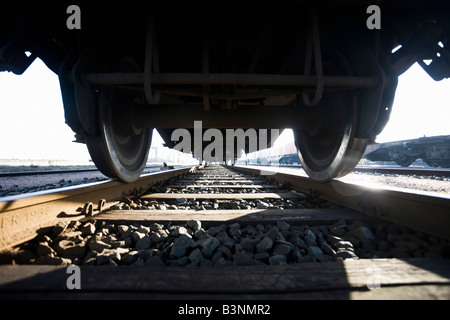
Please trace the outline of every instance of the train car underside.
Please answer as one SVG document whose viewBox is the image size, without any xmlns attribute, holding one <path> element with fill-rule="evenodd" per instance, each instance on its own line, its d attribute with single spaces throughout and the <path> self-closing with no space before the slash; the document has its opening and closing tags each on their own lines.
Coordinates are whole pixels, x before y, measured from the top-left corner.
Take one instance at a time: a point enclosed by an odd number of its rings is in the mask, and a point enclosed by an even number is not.
<svg viewBox="0 0 450 320">
<path fill-rule="evenodd" d="M 363 157 L 371 161 L 379 161 L 388 162 L 392 161 L 403 167 L 407 167 L 409 166 L 418 159 L 422 159 L 428 166 L 433 167 L 450 168 L 450 136 L 445 136 L 423 137 L 422 138 L 406 140 L 377 144 L 368 146 Z"/>
<path fill-rule="evenodd" d="M 88 3 L 79 4 L 79 25 L 71 29 L 67 19 L 77 19 L 65 11 L 70 5 L 63 2 L 44 8 L 8 9 L 9 17 L 0 24 L 0 69 L 22 74 L 35 57 L 39 57 L 59 76 L 67 123 L 76 134 L 77 141 L 85 143 L 95 164 L 105 175 L 129 182 L 138 178 L 146 164 L 153 128 L 157 129 L 168 147 L 177 147 L 177 129 L 191 136 L 187 152 L 192 151 L 201 157 L 212 142 L 216 142 L 214 156 L 233 160 L 241 153 L 235 145 L 231 150 L 224 140 L 221 145 L 218 137 L 226 137 L 228 129 L 256 130 L 256 146 L 270 146 L 276 137 L 269 129 L 292 128 L 301 163 L 308 175 L 317 181 L 326 181 L 350 172 L 363 155 L 367 145 L 383 129 L 389 118 L 399 75 L 417 60 L 436 81 L 450 76 L 450 59 L 447 51 L 448 9 L 433 1 L 389 1 L 370 11 L 366 1 L 276 1 L 175 4 L 158 2 L 144 5 L 134 4 L 121 8 L 113 3 L 98 7 Z M 255 144 L 247 137 L 242 148 L 250 152 Z M 195 138 L 196 130 L 201 130 L 200 146 Z M 403 47 L 393 54 L 391 50 L 399 45 Z M 33 54 L 29 57 L 24 55 L 25 50 Z M 425 59 L 431 59 L 432 63 L 424 64 Z"/>
</svg>

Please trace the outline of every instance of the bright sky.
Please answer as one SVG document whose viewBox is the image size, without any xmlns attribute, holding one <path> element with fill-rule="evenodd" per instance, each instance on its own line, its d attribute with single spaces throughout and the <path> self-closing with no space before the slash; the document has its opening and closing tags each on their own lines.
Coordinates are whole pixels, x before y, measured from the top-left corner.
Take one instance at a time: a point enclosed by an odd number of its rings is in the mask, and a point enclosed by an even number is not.
<svg viewBox="0 0 450 320">
<path fill-rule="evenodd" d="M 42 159 L 84 161 L 91 159 L 85 144 L 73 143 L 74 135 L 69 126 L 65 124 L 63 104 L 57 75 L 50 71 L 39 58 L 19 77 L 12 73 L 0 72 L 0 159 Z M 153 135 L 153 146 L 158 145 L 162 146 L 162 139 L 157 135 Z"/>
<path fill-rule="evenodd" d="M 86 160 L 91 159 L 84 144 L 72 143 L 74 135 L 70 128 L 65 124 L 63 107 L 58 78 L 54 73 L 49 70 L 41 60 L 37 59 L 21 77 L 10 73 L 0 72 L 0 159 L 40 159 L 63 160 Z M 435 83 L 416 63 L 404 74 L 400 78 L 392 113 L 389 123 L 378 137 L 376 142 L 384 142 L 415 138 L 423 136 L 450 135 L 450 79 Z M 292 131 L 288 130 L 280 136 L 280 143 L 293 141 Z M 162 139 L 154 133 L 152 146 L 162 145 Z"/>
</svg>

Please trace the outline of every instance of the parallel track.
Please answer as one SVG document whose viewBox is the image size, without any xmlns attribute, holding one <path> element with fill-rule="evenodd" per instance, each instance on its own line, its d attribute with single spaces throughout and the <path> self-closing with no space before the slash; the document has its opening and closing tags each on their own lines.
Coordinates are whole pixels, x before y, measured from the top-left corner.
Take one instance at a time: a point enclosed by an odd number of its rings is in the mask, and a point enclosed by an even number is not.
<svg viewBox="0 0 450 320">
<path fill-rule="evenodd" d="M 436 177 L 450 177 L 450 169 L 438 168 L 418 168 L 410 167 L 406 168 L 394 167 L 388 167 L 379 166 L 375 167 L 356 167 L 352 172 L 371 173 L 375 173 L 391 175 L 417 176 Z"/>
<path fill-rule="evenodd" d="M 99 170 L 95 168 L 87 168 L 85 169 L 75 169 L 53 170 L 42 170 L 24 171 L 20 171 L 16 172 L 12 171 L 6 172 L 0 172 L 0 178 L 9 177 L 27 176 L 46 175 L 56 175 L 63 174 L 78 173 L 95 172 L 99 172 Z M 159 166 L 154 166 L 150 167 L 145 167 L 144 172 L 148 169 L 155 168 L 159 168 Z"/>
<path fill-rule="evenodd" d="M 78 220 L 86 224 L 93 219 L 102 224 L 138 224 L 150 227 L 156 223 L 167 225 L 185 225 L 187 221 L 200 221 L 204 230 L 225 224 L 229 226 L 238 223 L 241 227 L 284 223 L 293 226 L 319 226 L 330 225 L 342 219 L 346 222 L 359 221 L 369 224 L 381 221 L 393 221 L 450 241 L 450 219 L 448 213 L 450 197 L 430 197 L 423 194 L 407 194 L 391 190 L 375 190 L 336 181 L 326 184 L 313 182 L 306 178 L 284 174 L 271 174 L 269 182 L 255 169 L 236 167 L 227 175 L 212 176 L 207 172 L 214 172 L 218 168 L 208 167 L 193 174 L 188 174 L 190 169 L 182 169 L 147 175 L 132 185 L 116 182 L 95 183 L 87 187 L 76 187 L 25 197 L 11 197 L 0 203 L 0 248 L 4 250 L 34 238 L 37 231 L 50 230 L 57 222 Z M 450 298 L 450 268 L 448 261 L 422 258 L 404 260 L 372 257 L 366 259 L 292 263 L 276 265 L 266 262 L 260 265 L 240 265 L 221 267 L 207 267 L 189 268 L 177 266 L 158 266 L 136 268 L 81 265 L 82 289 L 76 297 L 93 298 L 139 297 L 161 299 L 205 299 L 253 298 L 270 299 L 295 298 L 397 299 L 402 298 Z M 0 269 L 0 297 L 5 298 L 32 298 L 44 293 L 47 298 L 71 298 L 71 291 L 66 288 L 67 275 L 65 266 L 31 265 L 2 265 Z M 315 207 L 269 208 L 248 206 L 254 201 L 292 203 L 289 199 L 319 201 Z M 378 284 L 384 290 L 374 290 L 368 283 L 368 269 L 377 271 L 381 276 Z M 177 201 L 181 203 L 202 202 L 206 206 L 216 204 L 216 208 L 171 208 Z M 238 199 L 245 204 L 243 208 L 221 208 L 228 202 L 232 204 Z M 337 207 L 326 201 L 343 205 Z M 171 178 L 167 184 L 160 184 Z M 130 210 L 138 206 L 140 210 Z M 421 288 L 413 292 L 412 288 Z"/>
<path fill-rule="evenodd" d="M 352 172 L 373 173 L 391 175 L 415 176 L 436 177 L 450 177 L 450 169 L 446 168 L 431 168 L 409 167 L 402 167 L 380 166 L 356 166 Z M 257 165 L 253 164 L 249 166 L 276 168 L 296 168 L 300 169 L 303 168 L 299 165 Z"/>
</svg>

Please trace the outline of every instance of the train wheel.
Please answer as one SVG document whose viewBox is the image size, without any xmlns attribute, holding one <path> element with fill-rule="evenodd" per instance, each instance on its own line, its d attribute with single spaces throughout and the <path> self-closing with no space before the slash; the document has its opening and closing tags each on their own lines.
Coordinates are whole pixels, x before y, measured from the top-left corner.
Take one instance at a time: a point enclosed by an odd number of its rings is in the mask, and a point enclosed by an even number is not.
<svg viewBox="0 0 450 320">
<path fill-rule="evenodd" d="M 337 177 L 343 176 L 352 170 L 361 158 L 367 146 L 368 139 L 360 139 L 355 137 L 358 115 L 358 102 L 355 92 L 350 91 L 325 91 L 319 104 L 314 107 L 303 107 L 308 108 L 306 112 L 309 121 L 312 125 L 308 128 L 294 130 L 295 143 L 302 166 L 308 176 L 317 181 L 325 182 Z M 340 59 L 337 61 L 324 60 L 324 73 L 330 75 L 345 72 L 350 73 L 348 65 L 344 70 L 338 70 L 337 66 L 347 66 L 341 55 L 335 55 L 332 60 Z"/>
<path fill-rule="evenodd" d="M 416 159 L 411 159 L 407 157 L 404 158 L 400 160 L 397 160 L 396 163 L 402 167 L 409 167 L 415 160 Z"/>
<path fill-rule="evenodd" d="M 108 177 L 117 178 L 126 182 L 132 182 L 139 178 L 146 164 L 151 143 L 152 132 L 152 128 L 136 128 L 132 123 L 131 114 L 132 110 L 131 105 L 135 103 L 141 103 L 144 101 L 141 93 L 135 90 L 120 88 L 110 88 L 106 87 L 101 89 L 99 100 L 99 136 L 92 138 L 87 138 L 86 143 L 90 154 L 94 162 L 99 170 Z M 122 53 L 119 55 L 115 54 L 113 59 L 107 64 L 107 71 L 112 72 L 143 72 L 136 60 L 129 54 Z"/>
</svg>

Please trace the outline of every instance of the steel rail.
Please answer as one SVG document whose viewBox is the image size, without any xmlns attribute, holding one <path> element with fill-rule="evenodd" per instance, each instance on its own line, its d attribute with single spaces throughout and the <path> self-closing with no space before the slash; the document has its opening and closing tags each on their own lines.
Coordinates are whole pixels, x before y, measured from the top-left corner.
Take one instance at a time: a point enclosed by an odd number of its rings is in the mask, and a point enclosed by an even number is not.
<svg viewBox="0 0 450 320">
<path fill-rule="evenodd" d="M 352 172 L 373 173 L 371 172 L 378 173 L 387 174 L 410 175 L 424 176 L 445 177 L 450 177 L 450 170 L 443 168 L 415 168 L 411 167 L 407 168 L 383 167 L 356 167 Z"/>
<path fill-rule="evenodd" d="M 374 167 L 370 166 L 356 166 L 351 172 L 372 173 L 377 173 L 393 175 L 395 174 L 400 175 L 414 175 L 418 176 L 439 177 L 450 177 L 450 168 L 432 168 L 402 167 L 390 167 L 378 166 Z M 295 168 L 302 169 L 302 165 L 285 165 L 263 164 L 250 164 L 248 165 L 255 166 L 278 168 Z"/>
<path fill-rule="evenodd" d="M 68 284 L 70 273 L 67 266 L 27 265 L 8 265 L 0 266 L 0 298 L 8 299 L 33 298 L 100 298 L 135 297 L 151 299 L 198 299 L 219 298 L 234 299 L 238 298 L 251 299 L 257 297 L 261 299 L 323 298 L 328 299 L 361 299 L 388 298 L 397 299 L 401 298 L 434 299 L 438 298 L 445 299 L 449 298 L 450 269 L 447 261 L 439 259 L 380 259 L 366 259 L 323 262 L 306 262 L 297 264 L 241 266 L 221 268 L 202 267 L 200 271 L 196 268 L 173 266 L 157 266 L 132 268 L 103 266 L 80 265 L 78 271 L 81 287 L 71 291 Z M 140 221 L 139 215 L 148 216 L 147 210 L 130 211 L 113 210 L 103 214 L 115 221 Z M 184 221 L 188 219 L 197 219 L 195 215 L 201 215 L 204 209 L 195 213 L 177 209 L 173 216 Z M 153 211 L 149 221 L 161 221 L 153 213 L 171 222 L 171 216 L 167 217 L 167 210 L 148 210 Z M 282 210 L 278 218 L 267 210 L 270 223 L 285 219 L 288 210 Z M 332 208 L 329 212 L 329 220 L 335 221 L 343 217 Z M 382 275 L 382 281 L 372 282 L 372 268 Z M 314 186 L 309 179 L 302 187 L 294 186 L 295 190 Z M 357 215 L 356 219 L 365 219 L 364 215 L 356 214 L 353 210 L 347 209 Z M 220 222 L 229 221 L 226 217 L 220 216 Z M 381 290 L 373 290 L 372 284 L 376 284 Z M 200 196 L 195 194 L 184 194 L 188 197 Z M 306 213 L 305 217 L 310 224 L 311 218 Z M 150 194 L 147 199 L 153 199 L 156 194 Z M 226 214 L 233 210 L 220 210 Z M 102 222 L 101 214 L 95 218 Z M 320 215 L 327 209 L 320 208 Z M 261 221 L 259 217 L 250 223 Z M 204 197 L 214 196 L 205 193 Z M 167 194 L 160 194 L 163 199 Z M 374 296 L 374 291 L 381 295 Z M 243 195 L 233 194 L 238 197 Z"/>
<path fill-rule="evenodd" d="M 343 182 L 335 180 L 327 183 L 321 183 L 305 177 L 289 174 L 279 173 L 269 169 L 257 169 L 239 166 L 234 166 L 235 169 L 257 175 L 266 174 L 271 178 L 281 183 L 287 183 L 291 185 L 293 189 L 298 191 L 316 195 L 328 200 L 356 210 L 370 216 L 385 219 L 424 232 L 449 240 L 450 240 L 450 196 L 416 191 L 411 191 L 407 192 L 402 189 L 381 189 Z"/>
<path fill-rule="evenodd" d="M 40 229 L 51 227 L 61 221 L 79 220 L 86 217 L 87 213 L 79 210 L 87 203 L 92 203 L 93 211 L 101 211 L 95 205 L 103 199 L 110 205 L 121 199 L 125 196 L 139 193 L 144 189 L 157 182 L 188 173 L 191 168 L 184 168 L 144 175 L 136 183 L 128 184 L 116 181 L 106 181 L 23 195 L 2 198 L 0 204 L 0 251 L 7 248 L 24 242 L 34 237 Z M 385 219 L 394 222 L 450 240 L 450 196 L 431 196 L 422 192 L 406 192 L 397 190 L 375 189 L 338 181 L 333 181 L 329 183 L 319 183 L 307 178 L 289 174 L 271 172 L 270 178 L 282 183 L 288 183 L 297 191 L 316 195 L 331 201 L 356 210 L 371 216 Z M 250 168 L 235 166 L 236 169 L 259 175 L 262 170 Z"/>
<path fill-rule="evenodd" d="M 6 177 L 27 176 L 41 175 L 62 174 L 78 173 L 93 172 L 98 172 L 100 171 L 96 168 L 91 168 L 93 169 L 73 169 L 51 170 L 35 170 L 31 171 L 9 172 L 0 172 L 0 178 Z M 146 167 L 145 166 L 144 171 L 148 169 L 154 168 L 158 168 L 161 166 L 149 166 L 151 167 Z"/>
<path fill-rule="evenodd" d="M 27 176 L 42 175 L 57 174 L 78 173 L 93 172 L 97 172 L 100 170 L 96 169 L 68 169 L 66 170 L 53 170 L 31 171 L 9 172 L 0 172 L 0 178 L 8 177 Z"/>
<path fill-rule="evenodd" d="M 59 222 L 77 220 L 84 218 L 87 214 L 79 210 L 91 202 L 92 210 L 99 212 L 102 210 L 101 206 L 97 207 L 97 203 L 103 203 L 103 200 L 111 205 L 110 201 L 116 201 L 121 199 L 125 196 L 134 194 L 142 190 L 159 181 L 163 181 L 171 177 L 187 174 L 191 168 L 183 168 L 159 172 L 146 174 L 132 184 L 125 183 L 118 181 L 105 181 L 69 187 L 42 192 L 30 193 L 25 195 L 5 197 L 0 199 L 0 251 L 31 239 L 41 230 L 55 225 Z"/>
</svg>

